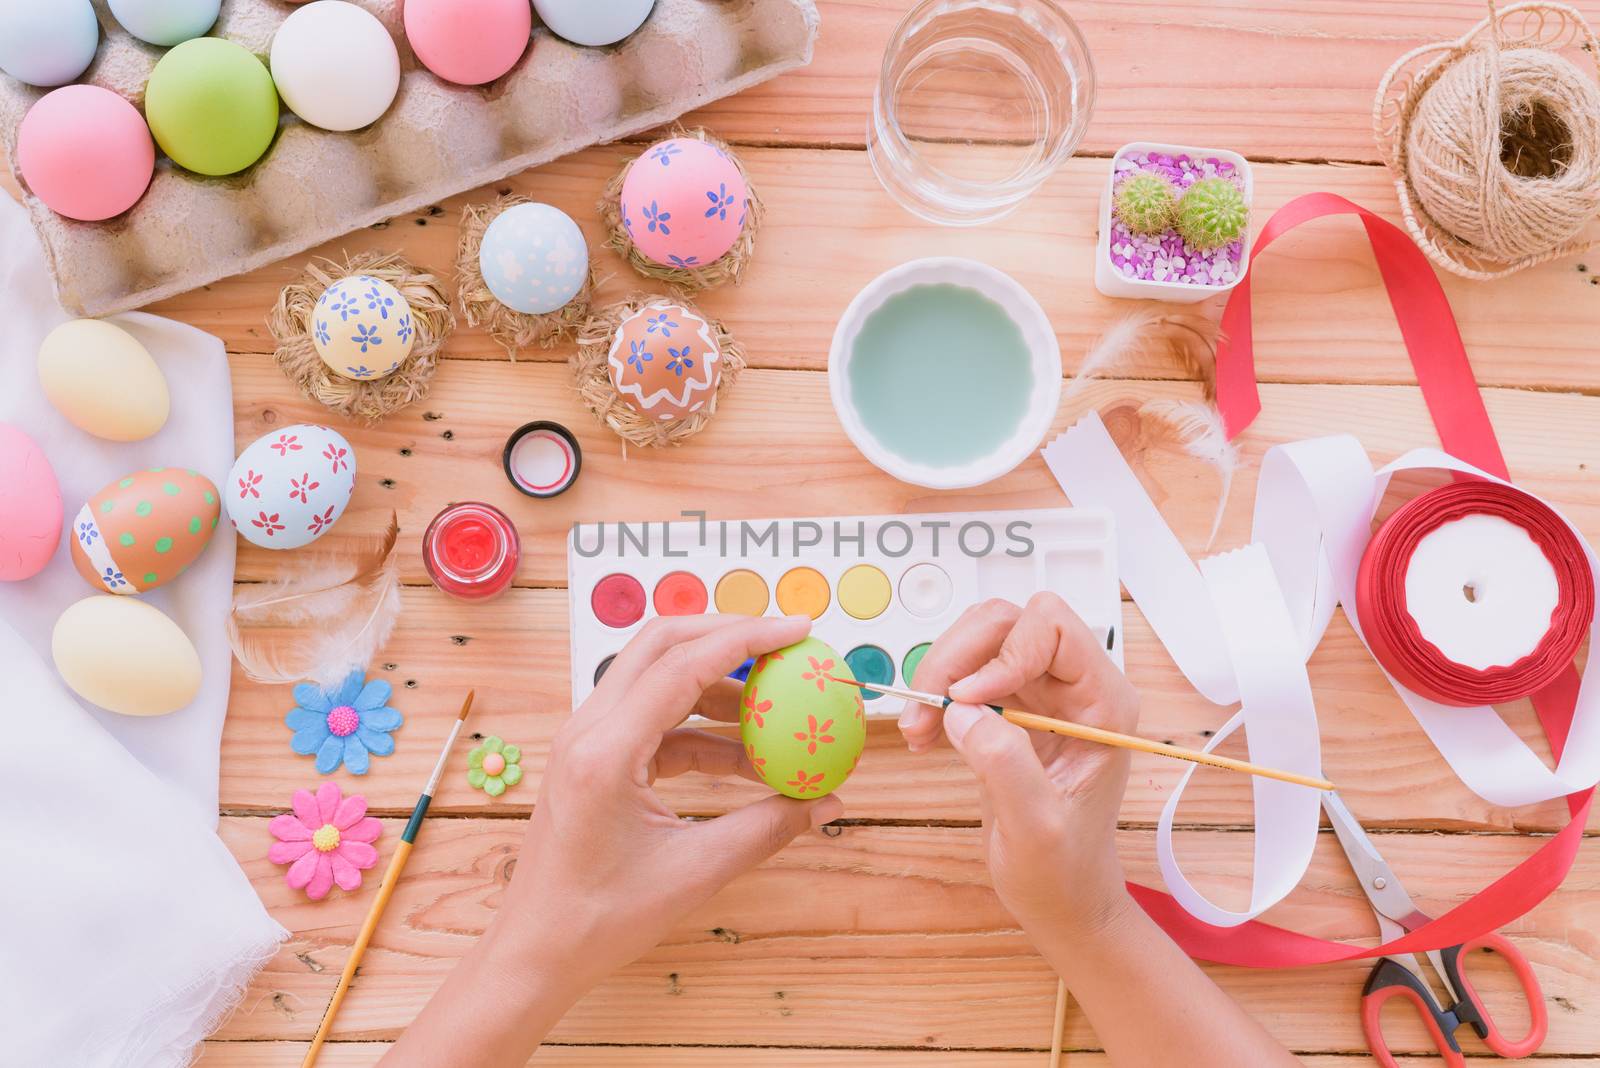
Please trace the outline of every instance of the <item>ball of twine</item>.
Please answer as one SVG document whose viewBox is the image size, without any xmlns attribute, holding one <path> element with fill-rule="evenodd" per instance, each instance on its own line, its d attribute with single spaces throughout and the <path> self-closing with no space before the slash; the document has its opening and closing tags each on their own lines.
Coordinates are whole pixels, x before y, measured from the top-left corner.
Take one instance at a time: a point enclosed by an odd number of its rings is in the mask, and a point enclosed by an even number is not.
<svg viewBox="0 0 1600 1068">
<path fill-rule="evenodd" d="M 624 258 L 634 270 L 644 277 L 665 282 L 685 291 L 692 292 L 715 288 L 731 282 L 738 285 L 754 254 L 755 240 L 765 216 L 764 203 L 742 162 L 727 143 L 700 128 L 689 130 L 674 126 L 667 138 L 687 137 L 701 140 L 720 148 L 744 178 L 748 199 L 748 210 L 739 238 L 732 248 L 717 259 L 703 266 L 684 268 L 661 265 L 645 257 L 635 245 L 623 224 L 620 202 L 621 191 L 632 160 L 619 169 L 608 184 L 597 207 L 607 232 L 606 244 Z"/>
<path fill-rule="evenodd" d="M 1594 37 L 1578 12 L 1559 4 L 1517 4 L 1498 13 L 1490 3 L 1491 16 L 1456 43 L 1420 48 L 1397 62 L 1381 84 L 1376 111 L 1380 146 L 1386 149 L 1408 227 L 1431 259 L 1455 273 L 1474 278 L 1495 278 L 1593 245 L 1582 234 L 1600 214 L 1600 83 L 1557 52 L 1556 48 L 1593 43 Z M 1414 79 L 1395 80 L 1402 68 L 1423 55 L 1435 57 Z"/>
<path fill-rule="evenodd" d="M 490 204 L 469 205 L 463 208 L 457 267 L 457 292 L 463 315 L 470 327 L 484 326 L 492 337 L 506 349 L 509 357 L 514 361 L 518 350 L 536 345 L 547 348 L 572 335 L 589 314 L 591 297 L 599 282 L 592 264 L 583 286 L 575 297 L 560 309 L 544 314 L 523 313 L 502 304 L 490 290 L 482 274 L 480 262 L 481 247 L 490 223 L 507 209 L 517 205 L 535 203 L 531 197 L 507 193 Z"/>
<path fill-rule="evenodd" d="M 266 322 L 277 344 L 274 357 L 279 367 L 306 397 L 344 415 L 371 424 L 427 395 L 443 345 L 454 325 L 449 303 L 435 275 L 422 271 L 397 254 L 365 253 L 348 256 L 343 262 L 322 258 L 310 261 L 301 279 L 283 289 Z M 411 351 L 398 370 L 380 379 L 356 380 L 334 373 L 317 353 L 308 328 L 310 312 L 328 286 L 347 276 L 365 274 L 388 282 L 406 298 L 417 331 Z"/>
<path fill-rule="evenodd" d="M 747 364 L 742 346 L 721 321 L 706 315 L 691 302 L 677 295 L 665 298 L 651 294 L 636 294 L 593 312 L 577 331 L 577 347 L 570 360 L 579 397 L 601 422 L 629 444 L 642 447 L 677 446 L 704 429 L 714 417 L 723 394 L 730 389 Z M 720 354 L 721 368 L 717 389 L 705 407 L 683 418 L 664 421 L 645 416 L 626 402 L 618 393 L 612 381 L 608 359 L 614 336 L 623 320 L 649 304 L 666 298 L 709 323 Z"/>
</svg>

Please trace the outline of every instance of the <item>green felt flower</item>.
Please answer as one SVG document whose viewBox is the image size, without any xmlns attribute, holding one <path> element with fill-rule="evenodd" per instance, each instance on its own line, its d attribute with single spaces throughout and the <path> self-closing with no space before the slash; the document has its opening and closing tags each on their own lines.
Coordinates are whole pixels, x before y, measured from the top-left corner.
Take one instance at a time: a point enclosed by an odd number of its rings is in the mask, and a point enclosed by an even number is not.
<svg viewBox="0 0 1600 1068">
<path fill-rule="evenodd" d="M 508 786 L 515 786 L 523 778 L 520 763 L 521 752 L 517 746 L 505 744 L 499 737 L 489 736 L 484 739 L 482 744 L 469 752 L 467 780 L 471 787 L 483 790 L 492 797 L 499 797 Z"/>
</svg>

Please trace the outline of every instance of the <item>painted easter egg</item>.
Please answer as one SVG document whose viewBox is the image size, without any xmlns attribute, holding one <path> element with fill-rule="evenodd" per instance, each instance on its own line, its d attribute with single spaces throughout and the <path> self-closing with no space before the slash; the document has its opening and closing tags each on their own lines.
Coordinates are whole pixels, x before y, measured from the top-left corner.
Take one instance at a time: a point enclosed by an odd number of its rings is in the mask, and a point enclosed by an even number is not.
<svg viewBox="0 0 1600 1068">
<path fill-rule="evenodd" d="M 192 642 L 173 621 L 152 605 L 137 599 L 102 595 L 88 597 L 69 606 L 58 619 L 52 632 L 52 658 L 64 681 L 78 696 L 95 705 L 123 715 L 140 716 L 166 715 L 188 705 L 198 692 L 202 677 L 201 663 Z"/>
<path fill-rule="evenodd" d="M 77 570 L 97 591 L 132 595 L 160 586 L 184 572 L 207 546 L 221 513 L 217 489 L 204 475 L 182 468 L 153 468 L 132 473 L 107 485 L 87 501 L 72 520 L 71 556 Z"/>
<path fill-rule="evenodd" d="M 217 20 L 220 9 L 220 0 L 107 0 L 112 14 L 125 30 L 136 38 L 157 46 L 170 47 L 205 34 Z"/>
<path fill-rule="evenodd" d="M 317 0 L 289 14 L 273 36 L 270 55 L 270 72 L 283 100 L 293 112 L 308 123 L 329 131 L 350 131 L 370 125 L 382 116 L 397 95 L 402 71 L 395 42 L 381 21 L 367 10 L 342 0 Z"/>
<path fill-rule="evenodd" d="M 657 300 L 625 318 L 616 330 L 608 358 L 611 380 L 620 397 L 642 415 L 664 421 L 682 418 L 702 409 L 715 394 L 721 375 L 721 355 L 711 326 L 704 318 L 675 303 Z"/>
<path fill-rule="evenodd" d="M 655 0 L 609 0 L 605 3 L 595 3 L 591 0 L 533 0 L 534 9 L 546 26 L 559 36 L 576 44 L 591 46 L 609 45 L 625 39 L 641 26 L 652 10 Z"/>
<path fill-rule="evenodd" d="M 238 44 L 221 38 L 197 37 L 172 48 L 158 60 L 145 88 L 145 116 L 158 145 L 179 166 L 202 175 L 223 176 L 245 170 L 266 153 L 278 131 L 278 94 L 268 70 L 257 57 Z"/>
<path fill-rule="evenodd" d="M 745 681 L 740 708 L 741 737 L 749 757 L 763 781 L 782 794 L 800 799 L 824 796 L 841 786 L 853 771 L 865 747 L 866 731 L 863 704 L 859 689 L 837 680 L 855 679 L 844 658 L 825 643 L 811 636 L 796 644 L 758 658 Z"/>
<path fill-rule="evenodd" d="M 479 85 L 491 82 L 512 70 L 530 43 L 532 12 L 528 0 L 407 0 L 403 10 L 404 28 L 411 47 L 422 64 L 440 78 L 460 85 Z"/>
<path fill-rule="evenodd" d="M 409 356 L 415 341 L 415 324 L 407 299 L 390 283 L 368 275 L 352 275 L 330 284 L 308 314 L 308 327 L 316 351 L 330 370 L 343 377 L 359 380 L 381 378 L 396 371 Z"/>
<path fill-rule="evenodd" d="M 237 459 L 223 488 L 224 500 L 232 525 L 248 542 L 268 549 L 295 549 L 310 543 L 326 533 L 344 512 L 355 485 L 356 457 L 348 441 L 334 430 L 320 425 L 295 424 L 267 433 L 248 446 Z"/>
<path fill-rule="evenodd" d="M 79 319 L 60 324 L 47 335 L 38 352 L 37 369 L 41 385 L 49 402 L 80 430 L 109 441 L 128 442 L 143 440 L 157 433 L 166 423 L 171 405 L 166 378 L 144 345 L 120 326 L 100 320 Z"/>
<path fill-rule="evenodd" d="M 98 85 L 75 84 L 56 89 L 34 102 L 17 131 L 16 163 L 31 192 L 59 215 L 81 221 L 101 221 L 123 213 L 141 199 L 153 178 L 156 151 L 143 115 L 123 97 Z"/>
<path fill-rule="evenodd" d="M 512 206 L 496 217 L 486 229 L 479 253 L 480 270 L 486 285 L 499 302 L 520 313 L 543 314 L 558 310 L 573 300 L 582 288 L 589 270 L 588 246 L 579 227 L 567 214 L 548 204 L 532 203 Z"/>
<path fill-rule="evenodd" d="M 24 432 L 11 424 L 0 423 L 0 581 L 15 581 L 31 578 L 46 567 L 58 544 L 63 515 L 59 485 L 51 465 L 39 446 Z"/>
<path fill-rule="evenodd" d="M 91 0 L 0 0 L 0 70 L 23 83 L 41 87 L 59 86 L 74 81 L 88 68 L 94 58 L 99 40 L 99 26 Z"/>
<path fill-rule="evenodd" d="M 662 266 L 692 268 L 708 266 L 729 251 L 740 238 L 747 210 L 747 187 L 739 169 L 722 149 L 695 138 L 678 137 L 657 143 L 631 163 L 620 195 L 623 224 L 634 245 L 647 259 Z"/>
</svg>

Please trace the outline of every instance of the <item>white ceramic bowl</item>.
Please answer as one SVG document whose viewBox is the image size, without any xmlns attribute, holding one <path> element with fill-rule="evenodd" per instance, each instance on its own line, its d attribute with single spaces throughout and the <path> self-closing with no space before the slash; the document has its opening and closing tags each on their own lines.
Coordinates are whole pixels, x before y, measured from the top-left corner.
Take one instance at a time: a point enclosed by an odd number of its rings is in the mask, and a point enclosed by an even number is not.
<svg viewBox="0 0 1600 1068">
<path fill-rule="evenodd" d="M 1008 473 L 1038 448 L 1056 413 L 1062 388 L 1062 363 L 1056 335 L 1043 309 L 1027 290 L 1008 275 L 984 263 L 957 257 L 933 257 L 906 262 L 880 275 L 859 292 L 842 315 L 831 341 L 828 373 L 833 406 L 847 434 L 860 451 L 879 468 L 904 482 L 935 489 L 957 489 L 985 484 Z M 1032 388 L 1025 413 L 1014 434 L 985 457 L 959 466 L 937 466 L 914 463 L 884 449 L 862 421 L 852 397 L 848 368 L 862 324 L 892 296 L 918 285 L 951 284 L 975 290 L 999 305 L 1019 328 L 1030 354 Z M 930 410 L 927 419 L 949 418 Z"/>
<path fill-rule="evenodd" d="M 1250 235 L 1247 227 L 1238 273 L 1233 282 L 1221 285 L 1201 285 L 1130 278 L 1117 271 L 1110 256 L 1111 212 L 1117 161 L 1133 152 L 1152 152 L 1219 159 L 1233 164 L 1242 176 L 1246 203 L 1253 208 L 1253 175 L 1249 162 L 1238 154 L 1228 150 L 1139 141 L 1126 144 L 1114 154 L 1102 191 L 1094 276 L 1097 289 L 1104 295 L 1115 298 L 1152 299 L 1176 303 L 1195 303 L 1231 290 L 1245 277 L 1250 262 Z"/>
</svg>

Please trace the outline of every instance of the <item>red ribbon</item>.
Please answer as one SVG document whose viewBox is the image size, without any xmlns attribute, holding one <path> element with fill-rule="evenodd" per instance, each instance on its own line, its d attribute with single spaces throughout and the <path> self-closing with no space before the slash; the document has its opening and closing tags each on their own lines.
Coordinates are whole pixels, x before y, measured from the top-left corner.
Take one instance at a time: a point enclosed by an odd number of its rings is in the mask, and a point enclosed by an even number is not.
<svg viewBox="0 0 1600 1068">
<path fill-rule="evenodd" d="M 1366 643 L 1379 663 L 1406 688 L 1440 703 L 1464 707 L 1515 701 L 1544 689 L 1570 666 L 1585 638 L 1594 613 L 1594 582 L 1581 541 L 1553 510 L 1534 497 L 1502 484 L 1478 480 L 1452 483 L 1414 498 L 1395 512 L 1373 536 L 1363 556 L 1357 579 L 1357 607 Z M 1533 651 L 1509 665 L 1478 669 L 1452 661 L 1424 637 L 1406 602 L 1406 576 L 1412 557 L 1422 539 L 1445 524 L 1473 515 L 1495 516 L 1523 528 L 1555 569 L 1560 598 L 1547 631 Z"/>
<path fill-rule="evenodd" d="M 1571 821 L 1532 855 L 1474 897 L 1395 941 L 1368 950 L 1312 937 L 1256 921 L 1226 929 L 1205 924 L 1187 913 L 1169 894 L 1129 884 L 1138 903 L 1192 956 L 1221 963 L 1260 968 L 1284 968 L 1445 948 L 1466 942 L 1513 923 L 1557 890 L 1575 860 L 1594 793 L 1592 789 L 1567 797 Z M 1360 218 L 1373 250 L 1425 400 L 1445 451 L 1501 478 L 1509 477 L 1445 293 L 1424 255 L 1403 231 L 1365 208 L 1331 193 L 1312 193 L 1288 202 L 1266 222 L 1252 250 L 1252 274 L 1259 269 L 1259 256 L 1274 240 L 1305 222 L 1328 215 L 1354 214 Z M 1232 293 L 1223 314 L 1217 360 L 1217 402 L 1231 439 L 1244 430 L 1261 410 L 1253 363 L 1251 317 L 1251 274 Z M 1580 677 L 1569 658 L 1552 682 L 1532 695 L 1534 707 L 1556 758 L 1562 753 L 1575 707 Z"/>
</svg>

